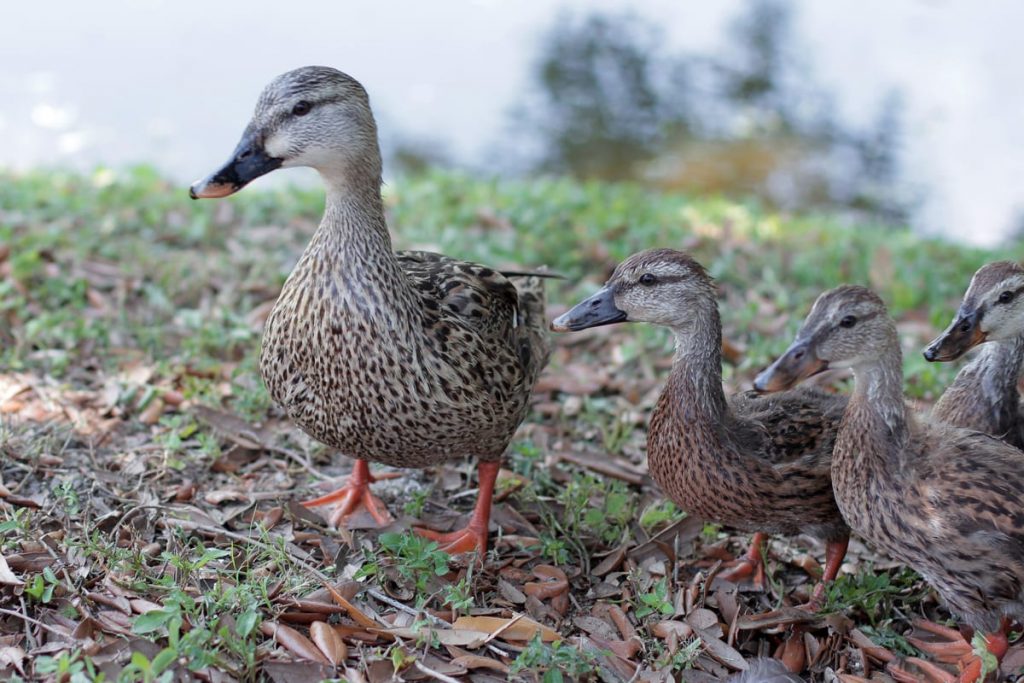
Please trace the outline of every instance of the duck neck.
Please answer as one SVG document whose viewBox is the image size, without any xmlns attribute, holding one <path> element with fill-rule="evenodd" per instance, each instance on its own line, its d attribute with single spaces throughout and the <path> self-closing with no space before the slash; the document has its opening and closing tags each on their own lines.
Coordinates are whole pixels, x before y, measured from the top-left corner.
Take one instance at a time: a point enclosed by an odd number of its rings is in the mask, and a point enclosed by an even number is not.
<svg viewBox="0 0 1024 683">
<path fill-rule="evenodd" d="M 354 254 L 379 255 L 383 253 L 393 260 L 392 246 L 384 215 L 383 203 L 380 191 L 381 180 L 379 175 L 365 179 L 351 178 L 346 174 L 322 174 L 327 191 L 324 215 L 315 237 Z"/>
<path fill-rule="evenodd" d="M 899 445 L 905 444 L 908 436 L 907 411 L 903 393 L 902 353 L 899 347 L 899 342 L 894 328 L 892 333 L 891 352 L 869 363 L 860 364 L 853 367 L 855 385 L 848 410 L 853 409 L 853 414 L 858 416 L 858 422 L 862 419 L 884 429 L 887 434 L 886 438 Z"/>
<path fill-rule="evenodd" d="M 983 344 L 975 364 L 979 369 L 982 388 L 990 405 L 1015 405 L 1019 398 L 1018 384 L 1024 362 L 1024 337 L 1019 337 L 1009 340 Z"/>
<path fill-rule="evenodd" d="M 672 370 L 667 382 L 665 392 L 672 396 L 674 407 L 686 409 L 685 417 L 689 428 L 707 432 L 708 438 L 718 441 L 718 427 L 729 409 L 722 385 L 721 348 L 721 322 L 716 302 L 712 301 L 698 310 L 684 323 L 672 326 L 675 342 L 675 352 Z"/>
<path fill-rule="evenodd" d="M 364 177 L 322 172 L 327 190 L 325 211 L 322 220 L 303 257 L 308 269 L 331 290 L 331 299 L 344 308 L 358 312 L 362 317 L 381 320 L 393 329 L 402 316 L 394 314 L 403 310 L 402 302 L 409 302 L 413 297 L 409 284 L 394 254 L 384 214 L 379 174 L 368 174 Z"/>
</svg>

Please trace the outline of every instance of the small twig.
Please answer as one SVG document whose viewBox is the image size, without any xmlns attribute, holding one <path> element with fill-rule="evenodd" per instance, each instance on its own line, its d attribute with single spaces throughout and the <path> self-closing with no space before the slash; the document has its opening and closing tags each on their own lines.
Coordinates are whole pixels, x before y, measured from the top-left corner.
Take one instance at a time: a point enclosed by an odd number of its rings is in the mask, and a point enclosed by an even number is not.
<svg viewBox="0 0 1024 683">
<path fill-rule="evenodd" d="M 431 678 L 448 683 L 460 683 L 459 680 L 429 668 L 420 662 L 419 660 L 414 660 L 414 667 Z"/>
<path fill-rule="evenodd" d="M 323 583 L 331 584 L 332 580 L 323 573 L 287 552 L 283 552 L 282 549 L 244 535 L 229 531 L 225 529 L 187 522 L 182 526 L 186 529 L 192 529 L 220 535 L 243 542 L 252 544 L 266 551 L 275 553 L 282 552 L 287 557 L 288 561 Z"/>
<path fill-rule="evenodd" d="M 23 620 L 24 622 L 31 623 L 48 631 L 66 640 L 72 640 L 71 636 L 67 633 L 53 627 L 17 611 L 11 610 L 4 608 L 0 608 L 0 614 L 5 614 Z"/>
<path fill-rule="evenodd" d="M 372 588 L 367 588 L 364 592 L 377 600 L 394 608 L 413 616 L 419 616 L 421 612 L 402 603 L 393 599 L 386 595 Z M 440 625 L 446 628 L 451 628 L 450 624 L 428 612 L 424 611 L 422 613 L 432 624 Z"/>
<path fill-rule="evenodd" d="M 603 475 L 618 479 L 633 485 L 642 485 L 645 479 L 642 473 L 628 470 L 616 463 L 597 458 L 588 457 L 569 451 L 563 451 L 553 454 L 557 459 L 566 462 L 588 469 Z"/>
<path fill-rule="evenodd" d="M 28 620 L 23 621 L 26 637 L 26 642 L 31 645 L 33 649 L 38 645 L 37 639 L 33 637 Z M 22 617 L 27 611 L 26 602 L 23 594 L 19 599 L 22 611 Z"/>
<path fill-rule="evenodd" d="M 276 446 L 265 445 L 264 448 L 271 452 L 283 455 L 303 468 L 310 474 L 319 479 L 324 480 L 331 479 L 315 467 L 310 460 L 298 452 Z"/>
</svg>

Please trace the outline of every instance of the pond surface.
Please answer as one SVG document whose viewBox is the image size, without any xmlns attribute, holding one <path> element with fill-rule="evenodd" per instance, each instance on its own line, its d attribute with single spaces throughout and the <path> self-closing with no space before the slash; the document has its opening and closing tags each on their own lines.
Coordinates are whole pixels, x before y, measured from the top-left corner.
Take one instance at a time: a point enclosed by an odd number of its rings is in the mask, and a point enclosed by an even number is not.
<svg viewBox="0 0 1024 683">
<path fill-rule="evenodd" d="M 330 64 L 357 76 L 371 93 L 386 146 L 400 139 L 434 140 L 458 161 L 489 169 L 501 161 L 494 153 L 505 135 L 509 111 L 530 87 L 530 68 L 540 37 L 563 7 L 629 8 L 658 22 L 675 48 L 709 52 L 724 43 L 723 25 L 746 5 L 741 1 L 651 0 L 550 3 L 447 0 L 420 2 L 257 1 L 216 3 L 160 0 L 79 2 L 57 0 L 47 3 L 8 3 L 0 33 L 0 166 L 152 163 L 184 183 L 210 170 L 230 152 L 264 83 L 273 75 L 306 63 Z M 1019 27 L 1024 25 L 1024 3 L 994 0 L 981 4 L 962 0 L 834 0 L 827 3 L 797 2 L 797 33 L 814 76 L 839 95 L 838 107 L 852 120 L 867 121 L 883 95 L 894 86 L 906 93 L 907 174 L 927 191 L 927 201 L 918 218 L 918 228 L 973 242 L 992 243 L 1004 238 L 1024 209 L 1024 61 L 1019 57 Z"/>
</svg>

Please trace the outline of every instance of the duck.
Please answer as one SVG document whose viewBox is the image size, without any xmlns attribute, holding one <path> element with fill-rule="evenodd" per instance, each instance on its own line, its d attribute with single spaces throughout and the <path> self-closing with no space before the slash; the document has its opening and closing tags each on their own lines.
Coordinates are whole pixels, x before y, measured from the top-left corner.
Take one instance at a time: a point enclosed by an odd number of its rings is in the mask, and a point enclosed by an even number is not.
<svg viewBox="0 0 1024 683">
<path fill-rule="evenodd" d="M 907 407 L 903 392 L 902 355 L 896 326 L 880 296 L 860 285 L 844 285 L 820 294 L 786 352 L 754 379 L 754 389 L 765 392 L 790 390 L 803 379 L 830 368 L 852 368 L 854 387 L 842 419 L 832 459 L 832 480 L 836 502 L 850 528 L 880 551 L 916 570 L 934 589 L 968 630 L 981 630 L 989 651 L 999 659 L 1006 653 L 1010 620 L 1024 618 L 1024 471 L 1019 467 L 1020 451 L 993 436 L 913 414 Z M 938 655 L 953 655 L 961 666 L 960 682 L 980 680 L 985 666 L 964 637 L 934 624 L 931 630 L 949 636 L 951 641 L 926 648 Z"/>
<path fill-rule="evenodd" d="M 662 247 L 636 253 L 619 263 L 603 288 L 551 322 L 554 332 L 567 332 L 622 322 L 645 322 L 669 328 L 676 339 L 672 367 L 649 421 L 647 451 L 650 474 L 667 496 L 685 512 L 754 534 L 749 552 L 730 570 L 719 576 L 735 581 L 752 575 L 763 586 L 763 546 L 768 534 L 808 534 L 826 541 L 826 566 L 807 606 L 818 607 L 824 596 L 825 583 L 836 578 L 846 551 L 849 532 L 834 501 L 830 479 L 831 453 L 845 404 L 845 398 L 808 388 L 765 397 L 747 391 L 727 399 L 722 386 L 722 335 L 715 283 L 702 265 L 686 253 Z"/>
<path fill-rule="evenodd" d="M 975 346 L 981 345 L 981 349 L 975 358 L 962 369 L 934 406 L 932 412 L 934 418 L 952 425 L 984 432 L 995 436 L 1020 449 L 1024 448 L 1024 413 L 1018 386 L 1024 358 L 1024 268 L 1013 261 L 999 261 L 984 265 L 974 274 L 957 312 L 947 329 L 927 346 L 923 352 L 924 358 L 930 362 L 947 362 L 957 360 Z"/>
<path fill-rule="evenodd" d="M 502 455 L 528 410 L 531 391 L 549 355 L 542 273 L 504 273 L 486 266 L 426 251 L 393 251 L 381 196 L 382 164 L 376 125 L 366 89 L 352 77 L 332 67 L 306 66 L 275 77 L 260 93 L 253 114 L 228 162 L 190 187 L 191 198 L 218 198 L 234 194 L 258 177 L 282 168 L 310 167 L 318 171 L 327 192 L 322 220 L 281 290 L 264 326 L 259 370 L 271 396 L 295 424 L 314 439 L 356 460 L 348 481 L 334 492 L 303 503 L 308 506 L 336 505 L 329 521 L 336 526 L 364 509 L 382 526 L 393 520 L 383 504 L 370 490 L 369 460 L 404 469 L 434 466 L 455 457 L 478 456 L 479 494 L 466 527 L 446 534 L 423 528 L 416 529 L 448 552 L 486 551 L 492 497 Z"/>
</svg>

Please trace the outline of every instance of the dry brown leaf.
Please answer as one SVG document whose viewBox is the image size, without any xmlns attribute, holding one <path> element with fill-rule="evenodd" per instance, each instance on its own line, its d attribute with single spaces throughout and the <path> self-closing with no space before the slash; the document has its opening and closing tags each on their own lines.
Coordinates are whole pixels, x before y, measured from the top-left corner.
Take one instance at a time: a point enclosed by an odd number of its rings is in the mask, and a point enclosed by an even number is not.
<svg viewBox="0 0 1024 683">
<path fill-rule="evenodd" d="M 718 626 L 719 622 L 716 614 L 708 609 L 699 608 L 690 612 L 685 619 L 687 624 L 696 629 L 710 629 Z"/>
<path fill-rule="evenodd" d="M 429 638 L 443 645 L 474 648 L 480 647 L 489 639 L 490 633 L 459 628 L 445 629 L 427 629 L 423 628 L 417 629 L 402 627 L 404 628 L 376 629 L 375 632 L 405 639 Z"/>
<path fill-rule="evenodd" d="M 145 599 L 138 598 L 129 600 L 131 610 L 137 614 L 144 614 L 151 611 L 162 610 L 164 606 Z"/>
<path fill-rule="evenodd" d="M 498 583 L 498 592 L 503 598 L 514 604 L 520 605 L 526 602 L 526 595 L 512 584 L 504 579 L 499 578 Z"/>
<path fill-rule="evenodd" d="M 322 621 L 318 621 L 310 624 L 310 633 L 311 639 L 332 664 L 337 666 L 347 658 L 347 646 L 338 634 L 326 623 Z"/>
<path fill-rule="evenodd" d="M 539 632 L 544 643 L 562 639 L 557 632 L 527 617 L 521 615 L 512 619 L 486 616 L 462 616 L 453 623 L 453 628 L 484 632 L 488 634 L 501 631 L 501 637 L 508 640 L 527 641 L 531 639 Z"/>
<path fill-rule="evenodd" d="M 92 591 L 85 594 L 89 599 L 98 604 L 113 608 L 129 615 L 132 614 L 132 607 L 129 600 L 123 596 L 109 596 L 99 592 Z M 154 609 L 158 610 L 162 608 L 159 604 L 143 611 L 149 611 Z"/>
<path fill-rule="evenodd" d="M 688 639 L 693 633 L 693 628 L 688 624 L 677 621 L 666 620 L 654 624 L 651 628 L 652 634 L 661 639 L 666 639 L 674 634 L 680 640 Z"/>
<path fill-rule="evenodd" d="M 311 640 L 294 629 L 284 625 L 266 621 L 261 624 L 260 629 L 263 634 L 270 637 L 290 651 L 303 659 L 323 664 L 330 665 L 331 663 Z"/>
<path fill-rule="evenodd" d="M 253 425 L 236 415 L 198 404 L 189 409 L 191 413 L 214 429 L 218 433 L 245 449 L 258 450 L 268 447 Z"/>
<path fill-rule="evenodd" d="M 145 409 L 139 414 L 138 419 L 142 424 L 153 425 L 157 423 L 165 410 L 165 403 L 161 398 L 157 397 L 149 402 Z"/>
<path fill-rule="evenodd" d="M 24 581 L 20 580 L 11 570 L 6 560 L 2 554 L 0 554 L 0 583 L 17 586 L 24 586 Z"/>
<path fill-rule="evenodd" d="M 13 646 L 8 646 L 4 647 L 0 647 L 0 671 L 12 666 L 20 675 L 24 676 L 23 661 L 25 656 L 25 652 L 21 647 Z"/>
<path fill-rule="evenodd" d="M 452 664 L 466 668 L 471 670 L 484 668 L 498 671 L 505 674 L 509 673 L 509 668 L 501 662 L 487 657 L 471 654 L 465 654 L 453 659 Z"/>
<path fill-rule="evenodd" d="M 269 660 L 262 663 L 267 678 L 273 683 L 319 683 L 320 681 L 332 679 L 334 673 L 329 664 L 318 662 L 302 661 L 294 662 Z"/>
<path fill-rule="evenodd" d="M 248 500 L 248 496 L 240 491 L 231 489 L 220 489 L 207 492 L 204 496 L 204 500 L 211 505 L 218 505 L 224 502 L 231 501 L 243 501 Z"/>
<path fill-rule="evenodd" d="M 382 629 L 380 624 L 350 602 L 331 586 L 324 584 L 324 587 L 335 601 L 346 610 L 352 619 L 365 628 L 373 631 L 386 632 L 388 629 Z"/>
<path fill-rule="evenodd" d="M 629 544 L 625 542 L 607 555 L 604 558 L 597 566 L 592 569 L 592 574 L 599 576 L 603 576 L 617 569 L 624 561 Z"/>
<path fill-rule="evenodd" d="M 564 572 L 556 567 L 548 565 L 539 565 L 533 568 L 533 575 L 542 580 L 538 582 L 530 582 L 525 584 L 523 591 L 527 596 L 533 596 L 540 600 L 549 599 L 567 593 L 569 586 L 568 581 Z"/>
<path fill-rule="evenodd" d="M 744 657 L 734 648 L 725 643 L 720 637 L 720 630 L 701 629 L 695 628 L 695 632 L 700 638 L 705 647 L 705 651 L 716 660 L 733 669 L 746 670 L 749 666 Z"/>
</svg>

